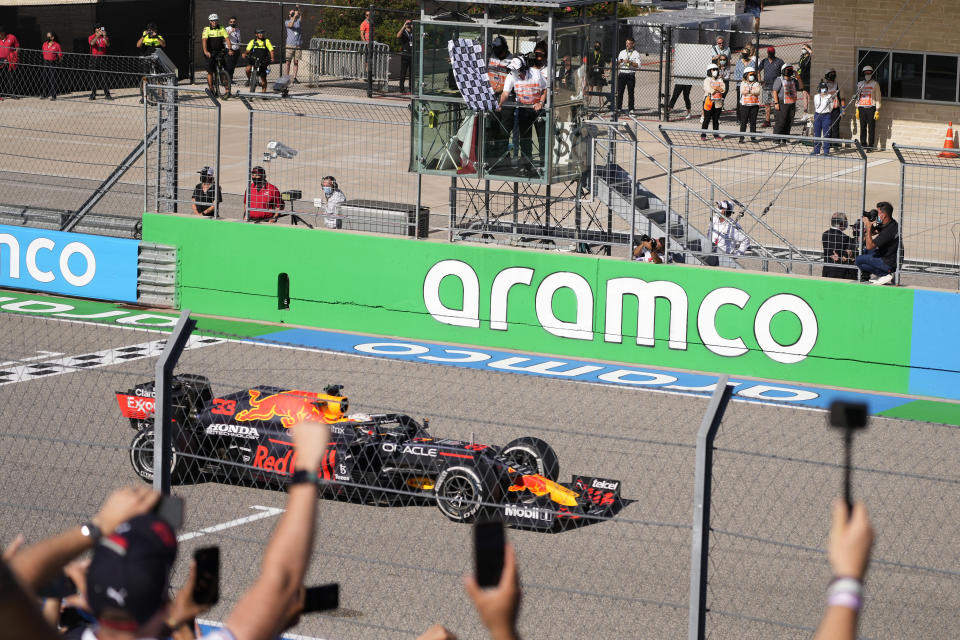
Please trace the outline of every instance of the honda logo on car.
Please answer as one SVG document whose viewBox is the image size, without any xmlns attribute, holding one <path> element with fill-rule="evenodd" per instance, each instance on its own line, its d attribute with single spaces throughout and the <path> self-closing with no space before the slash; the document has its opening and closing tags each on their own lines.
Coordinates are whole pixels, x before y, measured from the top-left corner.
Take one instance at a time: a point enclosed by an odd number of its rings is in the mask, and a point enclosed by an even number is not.
<svg viewBox="0 0 960 640">
<path fill-rule="evenodd" d="M 215 423 L 206 427 L 206 433 L 210 435 L 223 435 L 249 439 L 258 439 L 260 435 L 257 430 L 253 427 L 231 424 Z"/>
<path fill-rule="evenodd" d="M 435 448 L 431 448 L 420 446 L 403 445 L 401 452 L 403 454 L 410 454 L 420 456 L 437 457 L 439 451 Z M 381 446 L 382 450 L 388 453 L 393 453 L 397 451 L 398 445 L 391 443 L 383 443 Z"/>
<path fill-rule="evenodd" d="M 592 483 L 592 487 L 599 489 L 603 489 L 607 490 L 616 491 L 619 485 L 619 482 L 612 482 L 596 479 L 594 479 Z"/>
<path fill-rule="evenodd" d="M 595 295 L 589 282 L 577 273 L 560 271 L 548 274 L 538 285 L 535 294 L 535 314 L 540 326 L 549 333 L 562 338 L 592 341 L 599 332 L 606 343 L 623 343 L 625 297 L 634 297 L 638 303 L 636 345 L 643 347 L 656 346 L 655 331 L 656 305 L 658 299 L 669 302 L 669 329 L 667 345 L 670 350 L 687 350 L 688 312 L 690 303 L 687 291 L 679 284 L 665 280 L 647 281 L 637 278 L 613 278 L 606 281 L 603 332 L 595 331 L 594 320 Z M 770 296 L 760 304 L 753 319 L 754 334 L 758 346 L 765 355 L 776 362 L 791 364 L 803 361 L 816 344 L 819 331 L 817 317 L 808 303 L 797 295 L 783 293 Z M 459 260 L 444 260 L 435 264 L 424 277 L 423 296 L 426 309 L 436 321 L 449 325 L 472 328 L 480 328 L 480 285 L 478 275 L 471 266 Z M 746 291 L 732 287 L 720 287 L 706 293 L 695 312 L 700 344 L 715 354 L 726 357 L 739 357 L 750 351 L 741 337 L 724 337 L 717 326 L 717 317 L 723 307 L 731 306 L 744 310 L 751 297 Z M 490 329 L 504 331 L 508 329 L 509 292 L 515 285 L 532 286 L 534 269 L 523 267 L 511 267 L 498 272 L 491 283 L 489 321 Z M 773 337 L 771 330 L 772 319 L 782 312 L 793 314 L 800 322 L 800 336 L 791 344 L 782 344 Z M 458 279 L 463 292 L 461 309 L 448 307 L 440 298 L 440 282 L 449 277 Z M 573 294 L 576 312 L 573 321 L 557 319 L 553 307 L 554 297 L 561 288 Z"/>
<path fill-rule="evenodd" d="M 504 509 L 505 516 L 509 516 L 530 519 L 549 521 L 550 511 L 547 509 L 543 509 L 536 507 L 526 507 L 522 506 L 506 505 Z"/>
</svg>

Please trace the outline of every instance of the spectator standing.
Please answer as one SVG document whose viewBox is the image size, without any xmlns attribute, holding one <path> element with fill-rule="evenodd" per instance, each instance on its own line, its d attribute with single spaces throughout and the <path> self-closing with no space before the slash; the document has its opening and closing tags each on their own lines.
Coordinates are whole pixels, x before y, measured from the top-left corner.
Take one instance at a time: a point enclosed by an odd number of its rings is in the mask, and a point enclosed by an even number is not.
<svg viewBox="0 0 960 640">
<path fill-rule="evenodd" d="M 857 272 L 853 267 L 856 256 L 856 240 L 845 233 L 848 223 L 846 216 L 841 212 L 832 214 L 830 228 L 822 233 L 822 254 L 824 265 L 822 272 L 822 277 L 856 280 Z M 830 265 L 847 265 L 847 268 Z"/>
<path fill-rule="evenodd" d="M 744 70 L 748 67 L 757 67 L 751 63 L 749 50 L 745 48 L 737 58 L 732 74 L 732 78 L 734 82 L 736 90 L 736 114 L 737 124 L 739 125 L 741 121 L 740 110 L 741 101 L 740 98 L 740 85 L 744 78 Z"/>
<path fill-rule="evenodd" d="M 3 100 L 4 95 L 12 95 L 12 75 L 17 63 L 18 57 L 19 42 L 15 35 L 7 32 L 3 26 L 0 26 L 0 100 Z"/>
<path fill-rule="evenodd" d="M 716 63 L 719 69 L 719 76 L 724 82 L 723 100 L 721 100 L 721 110 L 725 101 L 725 97 L 729 90 L 729 82 L 731 75 L 731 70 L 729 66 L 729 62 L 727 56 L 722 53 L 717 59 Z"/>
<path fill-rule="evenodd" d="M 288 19 L 285 23 L 286 41 L 285 40 L 286 66 L 285 74 L 291 77 L 294 84 L 300 83 L 297 78 L 299 66 L 299 62 L 302 57 L 302 13 L 298 4 L 294 9 L 289 12 Z"/>
<path fill-rule="evenodd" d="M 257 72 L 260 79 L 259 83 L 263 92 L 266 92 L 267 83 L 268 65 L 274 63 L 275 59 L 273 46 L 269 39 L 265 37 L 265 32 L 263 28 L 258 28 L 255 33 L 255 38 L 249 42 L 243 55 L 249 58 L 246 68 L 246 74 L 249 79 L 253 70 L 252 60 L 256 59 L 258 62 L 258 68 Z M 255 86 L 251 86 L 251 93 L 255 93 Z"/>
<path fill-rule="evenodd" d="M 361 41 L 366 42 L 370 42 L 370 36 L 373 25 L 373 21 L 370 15 L 370 10 L 364 12 L 364 19 L 361 23 L 359 28 Z"/>
<path fill-rule="evenodd" d="M 46 33 L 45 39 L 41 47 L 43 60 L 45 79 L 44 91 L 42 98 L 48 97 L 52 100 L 56 100 L 57 96 L 57 86 L 56 69 L 61 63 L 63 56 L 62 49 L 55 32 L 50 31 Z"/>
<path fill-rule="evenodd" d="M 401 48 L 401 58 L 399 88 L 399 93 L 404 93 L 404 82 L 408 81 L 410 92 L 414 92 L 412 77 L 412 67 L 414 44 L 413 22 L 407 18 L 397 34 Z"/>
<path fill-rule="evenodd" d="M 706 131 L 711 122 L 714 131 L 718 130 L 720 113 L 722 108 L 725 85 L 723 79 L 719 76 L 720 71 L 718 65 L 710 64 L 707 68 L 706 76 L 703 82 L 703 107 L 702 130 Z M 701 140 L 706 139 L 706 135 L 701 133 Z M 715 134 L 714 138 L 720 138 Z"/>
<path fill-rule="evenodd" d="M 811 87 L 812 46 L 809 43 L 802 44 L 802 52 L 798 62 L 796 71 L 797 73 L 798 87 L 804 99 L 804 113 L 808 112 L 810 108 Z"/>
<path fill-rule="evenodd" d="M 814 98 L 814 114 L 813 135 L 817 138 L 828 138 L 831 127 L 831 119 L 833 110 L 834 98 L 830 95 L 826 81 L 820 81 L 817 92 Z M 823 155 L 829 155 L 830 144 L 824 141 L 822 144 Z M 819 140 L 815 145 L 811 155 L 816 155 L 820 152 L 821 146 L 821 142 Z"/>
<path fill-rule="evenodd" d="M 712 47 L 711 61 L 718 64 L 718 58 L 721 56 L 725 56 L 729 60 L 731 53 L 731 49 L 726 44 L 723 36 L 717 36 L 715 44 Z"/>
<path fill-rule="evenodd" d="M 346 196 L 339 188 L 338 184 L 334 176 L 328 175 L 323 178 L 322 185 L 325 200 L 324 213 L 324 221 L 326 226 L 331 229 L 337 229 L 342 228 L 342 216 L 339 212 L 339 206 L 346 201 Z"/>
<path fill-rule="evenodd" d="M 597 105 L 597 109 L 601 108 L 603 88 L 607 83 L 605 75 L 605 68 L 608 61 L 602 50 L 602 46 L 600 41 L 595 41 L 593 49 L 589 61 L 590 66 L 588 77 L 588 84 L 592 93 L 596 93 Z M 588 95 L 587 104 L 587 108 L 590 108 L 590 98 Z"/>
<path fill-rule="evenodd" d="M 225 29 L 228 35 L 227 46 L 226 69 L 232 81 L 235 69 L 243 48 L 242 41 L 242 37 L 236 16 L 231 16 L 228 20 L 228 24 Z"/>
<path fill-rule="evenodd" d="M 635 101 L 634 91 L 635 89 L 635 71 L 640 68 L 642 59 L 639 53 L 634 50 L 635 41 L 631 38 L 625 39 L 625 48 L 619 53 L 617 62 L 618 72 L 617 111 L 622 112 L 624 91 L 629 91 L 628 104 L 630 113 L 634 113 Z"/>
<path fill-rule="evenodd" d="M 875 285 L 885 285 L 892 281 L 897 268 L 898 258 L 904 249 L 900 237 L 898 224 L 893 218 L 893 206 L 888 202 L 877 202 L 877 223 L 872 223 L 866 215 L 862 218 L 862 226 L 866 252 L 858 256 L 855 261 L 856 266 L 861 270 L 860 278 L 861 282 L 867 282 L 871 273 L 878 278 L 871 283 Z"/>
<path fill-rule="evenodd" d="M 792 64 L 784 64 L 781 70 L 781 77 L 774 82 L 772 93 L 776 113 L 776 117 L 774 133 L 781 135 L 790 135 L 795 112 L 798 93 L 797 82 L 794 78 L 794 70 Z"/>
<path fill-rule="evenodd" d="M 97 23 L 94 32 L 87 38 L 90 49 L 90 73 L 91 93 L 88 100 L 96 100 L 97 89 L 102 89 L 107 100 L 113 100 L 109 90 L 109 83 L 104 70 L 104 59 L 110 44 L 104 25 Z"/>
<path fill-rule="evenodd" d="M 249 195 L 249 219 L 255 222 L 268 221 L 274 223 L 279 219 L 280 211 L 285 208 L 278 188 L 267 181 L 265 171 L 262 166 L 254 166 L 251 171 L 251 182 L 244 197 L 245 205 Z"/>
<path fill-rule="evenodd" d="M 771 108 L 773 104 L 773 99 L 772 92 L 775 81 L 779 78 L 784 62 L 780 59 L 776 57 L 776 52 L 775 47 L 767 47 L 767 57 L 761 62 L 759 70 L 760 74 L 760 79 L 763 84 L 762 104 L 765 106 L 765 120 L 761 126 L 765 128 L 771 126 Z"/>
<path fill-rule="evenodd" d="M 757 80 L 756 70 L 752 67 L 747 67 L 744 71 L 744 78 L 738 89 L 740 118 L 740 133 L 744 132 L 749 124 L 751 133 L 756 133 L 756 129 L 762 85 Z M 753 142 L 759 142 L 759 138 L 753 137 Z M 745 141 L 742 136 L 740 142 Z"/>
<path fill-rule="evenodd" d="M 755 34 L 759 31 L 761 13 L 763 8 L 763 4 L 762 0 L 745 0 L 744 10 L 746 14 L 754 16 L 752 29 Z"/>
<path fill-rule="evenodd" d="M 156 24 L 151 22 L 146 25 L 146 29 L 143 32 L 136 45 L 141 51 L 142 55 L 151 56 L 159 49 L 165 48 L 166 44 L 165 39 L 158 32 Z M 141 97 L 139 102 L 143 104 L 146 91 L 147 76 L 153 73 L 152 62 L 145 61 L 145 75 L 142 80 L 142 86 Z"/>
<path fill-rule="evenodd" d="M 515 94 L 516 101 L 521 105 L 515 110 L 511 109 L 501 111 L 503 115 L 501 122 L 508 124 L 513 122 L 513 113 L 516 113 L 519 130 L 519 145 L 522 158 L 526 165 L 525 170 L 534 170 L 532 137 L 535 129 L 541 152 L 545 151 L 545 123 L 541 115 L 547 96 L 548 81 L 538 68 L 529 65 L 526 59 L 516 56 L 509 62 L 513 72 L 506 79 L 498 106 L 501 110 L 511 93 Z"/>
<path fill-rule="evenodd" d="M 669 104 L 669 109 L 672 110 L 678 98 L 682 95 L 686 110 L 685 119 L 692 119 L 690 92 L 691 94 L 692 85 L 684 79 L 674 78 L 675 82 L 671 97 Z"/>
<path fill-rule="evenodd" d="M 750 238 L 743 232 L 738 222 L 733 219 L 733 204 L 728 201 L 721 201 L 716 203 L 716 208 L 712 218 L 710 236 L 715 252 L 727 254 L 744 255 L 750 248 Z"/>
<path fill-rule="evenodd" d="M 212 13 L 208 15 L 208 25 L 204 29 L 201 37 L 202 49 L 206 60 L 208 88 L 214 93 L 213 80 L 217 65 L 217 59 L 226 56 L 226 43 L 229 37 L 227 31 L 219 23 L 218 14 Z M 226 66 L 226 60 L 223 65 Z"/>
<path fill-rule="evenodd" d="M 846 106 L 846 102 L 841 93 L 840 88 L 836 80 L 836 71 L 832 68 L 827 70 L 824 75 L 824 79 L 827 85 L 828 93 L 832 99 L 832 109 L 830 123 L 830 129 L 827 137 L 836 139 L 840 139 L 840 121 L 842 117 L 843 110 Z"/>
<path fill-rule="evenodd" d="M 572 66 L 572 59 L 570 55 L 566 55 L 561 58 L 560 64 L 557 68 L 555 74 L 556 83 L 554 88 L 560 88 L 571 92 L 575 92 L 575 72 Z"/>
<path fill-rule="evenodd" d="M 874 69 L 868 65 L 863 67 L 863 80 L 857 83 L 857 107 L 856 114 L 859 122 L 861 143 L 869 153 L 875 150 L 876 138 L 875 134 L 876 120 L 878 120 L 881 106 L 881 91 L 880 86 L 874 78 Z"/>
<path fill-rule="evenodd" d="M 193 202 L 192 207 L 194 214 L 209 217 L 214 217 L 217 209 L 216 203 L 222 203 L 223 199 L 219 184 L 215 184 L 215 168 L 208 166 L 204 166 L 200 172 L 200 178 L 201 182 L 196 185 L 192 197 Z"/>
</svg>

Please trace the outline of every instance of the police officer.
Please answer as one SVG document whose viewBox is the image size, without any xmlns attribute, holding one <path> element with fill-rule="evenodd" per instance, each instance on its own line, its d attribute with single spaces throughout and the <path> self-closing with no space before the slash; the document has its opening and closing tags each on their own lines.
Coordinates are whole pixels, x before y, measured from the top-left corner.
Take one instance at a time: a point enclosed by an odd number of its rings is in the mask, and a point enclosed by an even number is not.
<svg viewBox="0 0 960 640">
<path fill-rule="evenodd" d="M 776 116 L 774 134 L 789 135 L 791 131 L 791 126 L 794 118 L 798 93 L 798 84 L 794 77 L 794 68 L 792 64 L 783 64 L 780 77 L 774 82 L 772 94 Z"/>
<path fill-rule="evenodd" d="M 875 134 L 876 121 L 879 117 L 881 102 L 881 93 L 880 86 L 874 78 L 874 69 L 868 65 L 862 68 L 863 74 L 863 80 L 857 83 L 857 109 L 856 114 L 859 122 L 861 143 L 869 153 L 874 151 L 876 139 Z"/>
<path fill-rule="evenodd" d="M 153 55 L 157 50 L 166 47 L 165 39 L 158 33 L 156 24 L 151 22 L 147 24 L 145 29 L 135 46 L 142 51 L 142 55 L 147 56 Z M 145 60 L 144 67 L 144 73 L 150 75 L 153 71 L 152 62 Z M 142 94 L 139 102 L 143 103 L 146 89 L 147 79 L 145 75 L 142 80 Z"/>
<path fill-rule="evenodd" d="M 212 93 L 214 89 L 213 82 L 213 75 L 216 69 L 217 58 L 225 54 L 225 44 L 229 37 L 227 31 L 220 25 L 218 16 L 215 12 L 208 16 L 209 26 L 204 28 L 201 39 L 203 52 L 206 59 L 208 87 Z"/>
<path fill-rule="evenodd" d="M 265 37 L 265 30 L 262 28 L 258 28 L 255 33 L 255 38 L 249 42 L 243 55 L 251 59 L 251 63 L 246 66 L 246 74 L 249 79 L 252 71 L 252 59 L 257 59 L 259 63 L 258 67 L 259 83 L 263 92 L 266 92 L 267 82 L 268 64 L 267 60 L 269 57 L 269 65 L 275 62 L 274 49 L 269 39 Z M 251 87 L 251 93 L 255 93 L 255 85 Z"/>
</svg>

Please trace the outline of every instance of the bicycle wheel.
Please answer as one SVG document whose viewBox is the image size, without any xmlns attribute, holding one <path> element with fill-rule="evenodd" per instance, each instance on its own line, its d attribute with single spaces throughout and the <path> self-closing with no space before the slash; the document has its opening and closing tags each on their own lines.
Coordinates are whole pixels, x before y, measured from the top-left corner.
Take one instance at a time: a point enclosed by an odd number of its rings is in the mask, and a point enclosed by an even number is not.
<svg viewBox="0 0 960 640">
<path fill-rule="evenodd" d="M 254 93 L 257 85 L 259 81 L 259 73 L 260 63 L 255 59 L 252 64 L 251 73 L 249 80 L 250 93 Z"/>
<path fill-rule="evenodd" d="M 216 80 L 216 84 L 218 88 L 217 95 L 225 100 L 230 98 L 231 94 L 231 80 L 230 75 L 223 67 L 218 67 L 218 71 Z"/>
</svg>

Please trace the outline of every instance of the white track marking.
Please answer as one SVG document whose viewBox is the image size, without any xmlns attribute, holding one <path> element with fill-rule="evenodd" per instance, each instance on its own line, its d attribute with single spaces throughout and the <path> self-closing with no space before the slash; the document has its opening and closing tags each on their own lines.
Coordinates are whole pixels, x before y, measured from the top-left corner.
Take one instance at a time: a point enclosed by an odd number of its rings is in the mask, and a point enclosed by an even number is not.
<svg viewBox="0 0 960 640">
<path fill-rule="evenodd" d="M 261 511 L 260 513 L 240 518 L 205 528 L 198 531 L 185 533 L 178 536 L 178 542 L 182 542 L 220 531 L 278 515 L 285 510 L 273 507 L 254 505 L 249 508 Z"/>
<path fill-rule="evenodd" d="M 162 353 L 167 340 L 156 340 L 149 342 L 113 348 L 90 353 L 38 362 L 0 369 L 0 386 L 53 376 L 102 367 L 158 356 Z M 193 349 L 224 342 L 220 339 L 200 336 L 191 336 L 184 349 Z M 36 358 L 24 359 L 31 360 Z"/>
<path fill-rule="evenodd" d="M 27 362 L 64 355 L 62 352 L 38 351 L 39 355 L 31 357 L 0 363 L 0 367 L 4 367 L 12 365 L 16 365 L 25 362 Z"/>
</svg>

